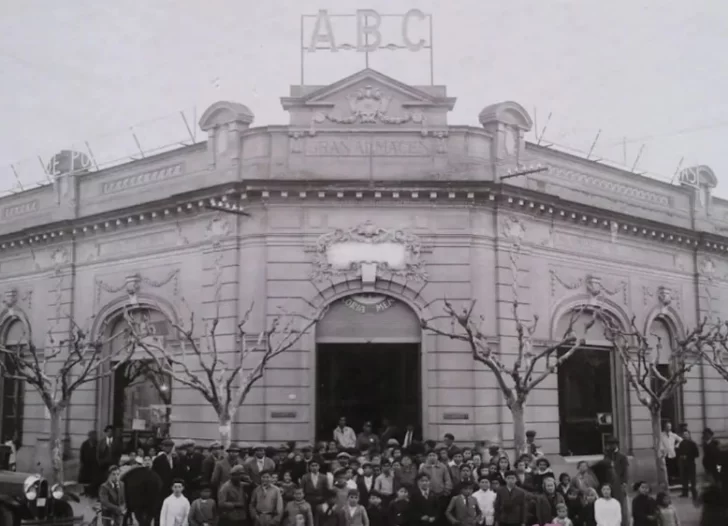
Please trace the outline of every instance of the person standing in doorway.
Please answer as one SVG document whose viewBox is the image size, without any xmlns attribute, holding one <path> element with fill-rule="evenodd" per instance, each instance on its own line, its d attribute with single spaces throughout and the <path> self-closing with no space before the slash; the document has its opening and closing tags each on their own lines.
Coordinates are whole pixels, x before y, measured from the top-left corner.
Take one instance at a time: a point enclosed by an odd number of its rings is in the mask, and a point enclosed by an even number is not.
<svg viewBox="0 0 728 526">
<path fill-rule="evenodd" d="M 338 425 L 333 432 L 333 438 L 339 448 L 347 452 L 356 451 L 357 438 L 353 429 L 347 426 L 347 422 L 345 417 L 339 417 Z"/>
<path fill-rule="evenodd" d="M 380 451 L 380 443 L 379 438 L 373 431 L 371 422 L 368 421 L 363 424 L 362 431 L 357 438 L 355 448 L 360 451 L 365 450 L 374 453 Z"/>
<path fill-rule="evenodd" d="M 681 440 L 681 439 L 672 429 L 672 424 L 669 422 L 665 422 L 663 428 L 660 438 L 660 453 L 665 459 L 666 467 L 668 478 L 668 484 L 671 484 L 678 479 L 679 473 L 676 451 L 676 449 Z"/>
<path fill-rule="evenodd" d="M 622 524 L 628 525 L 630 520 L 627 502 L 627 491 L 629 462 L 627 458 L 619 449 L 619 441 L 614 437 L 610 437 L 606 442 L 606 449 L 604 459 L 608 468 L 607 478 L 607 482 L 611 488 L 611 496 L 618 501 L 622 514 Z"/>
<path fill-rule="evenodd" d="M 697 498 L 696 479 L 696 461 L 699 456 L 699 452 L 698 447 L 692 439 L 688 430 L 685 430 L 681 441 L 676 448 L 676 455 L 678 460 L 682 484 L 682 496 L 687 498 L 689 491 L 694 500 Z"/>
<path fill-rule="evenodd" d="M 414 442 L 421 442 L 415 431 L 415 426 L 411 424 L 408 424 L 402 437 L 402 448 L 406 451 L 413 446 Z"/>
</svg>

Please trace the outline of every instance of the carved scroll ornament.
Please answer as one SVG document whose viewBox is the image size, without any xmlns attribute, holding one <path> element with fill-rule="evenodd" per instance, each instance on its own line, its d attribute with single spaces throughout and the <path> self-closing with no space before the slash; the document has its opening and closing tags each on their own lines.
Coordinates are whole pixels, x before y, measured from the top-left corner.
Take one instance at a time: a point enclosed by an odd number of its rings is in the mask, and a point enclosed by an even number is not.
<svg viewBox="0 0 728 526">
<path fill-rule="evenodd" d="M 420 239 L 413 234 L 400 230 L 389 230 L 378 227 L 369 221 L 348 229 L 338 229 L 321 236 L 315 245 L 308 250 L 313 253 L 313 266 L 311 278 L 316 281 L 327 279 L 336 276 L 362 273 L 362 265 L 373 264 L 392 275 L 418 281 L 427 280 L 427 274 L 422 256 L 423 249 Z"/>
<path fill-rule="evenodd" d="M 601 277 L 593 274 L 588 274 L 582 278 L 570 280 L 561 277 L 555 270 L 550 270 L 551 280 L 551 296 L 554 297 L 556 293 L 556 285 L 559 284 L 567 290 L 573 291 L 583 287 L 590 297 L 595 300 L 601 297 L 608 296 L 615 296 L 621 293 L 623 305 L 628 305 L 628 287 L 626 281 L 619 281 L 615 287 L 611 288 L 605 285 Z"/>
</svg>

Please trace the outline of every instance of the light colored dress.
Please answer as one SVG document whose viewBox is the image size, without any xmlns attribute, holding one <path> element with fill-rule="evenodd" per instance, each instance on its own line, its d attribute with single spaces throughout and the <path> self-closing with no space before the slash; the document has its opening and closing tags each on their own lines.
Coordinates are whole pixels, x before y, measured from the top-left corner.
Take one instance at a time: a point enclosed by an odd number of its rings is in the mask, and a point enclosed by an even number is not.
<svg viewBox="0 0 728 526">
<path fill-rule="evenodd" d="M 672 505 L 665 507 L 658 507 L 659 515 L 660 526 L 680 526 L 680 521 L 675 509 Z"/>
<path fill-rule="evenodd" d="M 606 498 L 598 498 L 595 503 L 595 519 L 598 526 L 622 526 L 622 513 L 619 501 L 614 498 L 604 499 Z"/>
</svg>

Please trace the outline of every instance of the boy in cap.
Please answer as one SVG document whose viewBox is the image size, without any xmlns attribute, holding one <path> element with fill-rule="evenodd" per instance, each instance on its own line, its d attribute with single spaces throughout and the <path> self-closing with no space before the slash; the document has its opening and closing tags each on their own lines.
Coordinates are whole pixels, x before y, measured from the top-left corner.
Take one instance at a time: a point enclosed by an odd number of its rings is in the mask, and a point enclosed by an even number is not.
<svg viewBox="0 0 728 526">
<path fill-rule="evenodd" d="M 239 452 L 240 450 L 238 446 L 231 444 L 227 449 L 227 455 L 216 463 L 211 480 L 211 484 L 213 491 L 217 491 L 230 479 L 231 471 L 238 463 Z"/>
<path fill-rule="evenodd" d="M 217 523 L 217 510 L 215 502 L 211 497 L 211 489 L 209 485 L 202 483 L 199 489 L 200 497 L 195 500 L 191 504 L 188 522 L 190 526 L 215 526 Z"/>
<path fill-rule="evenodd" d="M 212 478 L 216 463 L 222 458 L 222 446 L 220 442 L 215 441 L 210 445 L 208 454 L 204 459 L 202 463 L 201 474 L 201 481 L 206 484 L 211 484 Z"/>
<path fill-rule="evenodd" d="M 247 519 L 247 501 L 245 489 L 242 483 L 242 477 L 245 471 L 242 466 L 236 465 L 230 471 L 230 479 L 223 484 L 218 493 L 219 526 L 237 526 L 242 523 Z"/>
</svg>

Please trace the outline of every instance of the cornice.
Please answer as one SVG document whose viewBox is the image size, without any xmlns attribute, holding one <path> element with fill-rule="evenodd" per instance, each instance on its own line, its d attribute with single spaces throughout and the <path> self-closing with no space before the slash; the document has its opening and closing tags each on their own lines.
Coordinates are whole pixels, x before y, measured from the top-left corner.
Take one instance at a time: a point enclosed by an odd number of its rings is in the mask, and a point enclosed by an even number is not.
<svg viewBox="0 0 728 526">
<path fill-rule="evenodd" d="M 210 205 L 235 212 L 251 205 L 294 205 L 309 206 L 315 203 L 333 203 L 354 206 L 363 203 L 375 203 L 380 206 L 389 204 L 394 207 L 404 205 L 444 205 L 513 210 L 523 214 L 549 218 L 577 225 L 688 249 L 700 249 L 710 252 L 728 254 L 728 237 L 708 234 L 567 201 L 552 195 L 508 185 L 488 182 L 399 182 L 339 181 L 259 180 L 224 185 L 174 196 L 168 200 L 97 216 L 80 218 L 4 236 L 0 241 L 0 253 L 41 246 L 84 236 L 95 236 L 111 231 L 134 228 L 154 222 L 174 221 L 200 214 L 214 214 L 207 209 Z"/>
</svg>

